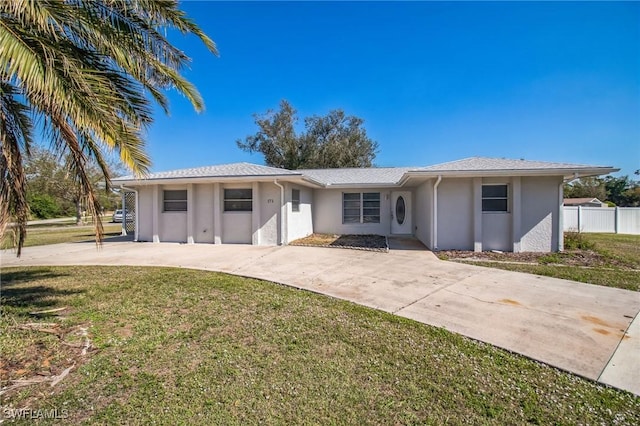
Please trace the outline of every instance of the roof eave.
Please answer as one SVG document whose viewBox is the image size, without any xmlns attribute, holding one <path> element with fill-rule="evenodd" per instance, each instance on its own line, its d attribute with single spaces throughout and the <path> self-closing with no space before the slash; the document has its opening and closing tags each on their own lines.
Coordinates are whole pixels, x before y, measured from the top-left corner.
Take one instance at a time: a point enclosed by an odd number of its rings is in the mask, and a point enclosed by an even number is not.
<svg viewBox="0 0 640 426">
<path fill-rule="evenodd" d="M 442 170 L 416 170 L 405 173 L 399 183 L 402 184 L 411 177 L 425 177 L 430 178 L 439 176 L 448 177 L 476 177 L 529 176 L 562 176 L 565 178 L 576 178 L 603 175 L 619 171 L 620 169 L 609 167 L 596 167 L 592 168 L 567 168 L 563 169 L 559 168 L 553 169 L 515 169 L 493 170 L 466 170 L 462 171 Z"/>
<path fill-rule="evenodd" d="M 180 184 L 214 183 L 219 182 L 272 182 L 274 179 L 286 181 L 304 181 L 304 176 L 300 174 L 295 174 L 277 175 L 257 175 L 221 176 L 199 177 L 180 177 L 158 178 L 124 179 L 115 179 L 111 181 L 117 185 L 146 186 L 146 185 L 167 184 L 173 185 Z"/>
</svg>

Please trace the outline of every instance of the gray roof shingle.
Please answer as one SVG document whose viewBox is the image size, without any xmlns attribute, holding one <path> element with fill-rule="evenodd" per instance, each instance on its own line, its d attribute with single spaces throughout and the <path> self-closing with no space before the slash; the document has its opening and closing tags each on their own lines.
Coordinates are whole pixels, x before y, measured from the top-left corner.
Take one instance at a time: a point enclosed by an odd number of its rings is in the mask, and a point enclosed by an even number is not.
<svg viewBox="0 0 640 426">
<path fill-rule="evenodd" d="M 279 176 L 301 176 L 300 172 L 243 162 L 241 163 L 235 163 L 183 169 L 151 173 L 141 179 L 142 180 L 168 179 L 189 178 L 226 177 L 241 177 L 254 176 L 258 177 Z M 114 179 L 114 181 L 121 181 L 136 180 L 136 177 L 130 175 Z"/>
<path fill-rule="evenodd" d="M 302 169 L 293 171 L 248 163 L 235 163 L 152 173 L 140 179 L 133 176 L 126 176 L 114 179 L 115 182 L 193 178 L 275 177 L 305 177 L 323 186 L 383 186 L 399 184 L 408 172 L 420 175 L 468 173 L 478 172 L 480 174 L 509 171 L 538 173 L 546 171 L 557 172 L 564 172 L 584 171 L 593 174 L 602 174 L 617 170 L 610 167 L 511 159 L 479 157 L 473 157 L 424 167 L 345 168 L 339 169 Z"/>
<path fill-rule="evenodd" d="M 577 169 L 586 168 L 592 169 L 605 166 L 599 166 L 576 164 L 535 161 L 519 159 L 489 158 L 484 157 L 473 157 L 444 163 L 416 169 L 413 171 L 480 171 L 529 170 Z"/>
<path fill-rule="evenodd" d="M 355 168 L 333 169 L 303 169 L 299 170 L 303 175 L 312 179 L 325 185 L 388 185 L 397 183 L 407 171 L 415 169 L 411 167 L 396 167 L 394 168 Z"/>
</svg>

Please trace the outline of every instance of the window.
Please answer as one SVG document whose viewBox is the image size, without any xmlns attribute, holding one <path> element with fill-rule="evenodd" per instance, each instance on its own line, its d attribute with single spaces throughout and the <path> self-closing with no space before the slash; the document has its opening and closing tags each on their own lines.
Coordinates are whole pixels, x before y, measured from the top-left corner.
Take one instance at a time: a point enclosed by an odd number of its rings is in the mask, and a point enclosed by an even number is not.
<svg viewBox="0 0 640 426">
<path fill-rule="evenodd" d="M 498 185 L 482 185 L 482 212 L 508 212 L 508 186 L 504 184 Z"/>
<path fill-rule="evenodd" d="M 163 212 L 180 212 L 187 211 L 187 190 L 163 190 Z"/>
<path fill-rule="evenodd" d="M 252 212 L 252 189 L 248 189 L 224 189 L 224 212 Z"/>
<path fill-rule="evenodd" d="M 380 223 L 380 193 L 343 193 L 343 223 Z"/>
<path fill-rule="evenodd" d="M 300 190 L 296 189 L 292 189 L 292 212 L 299 212 L 300 210 Z"/>
</svg>

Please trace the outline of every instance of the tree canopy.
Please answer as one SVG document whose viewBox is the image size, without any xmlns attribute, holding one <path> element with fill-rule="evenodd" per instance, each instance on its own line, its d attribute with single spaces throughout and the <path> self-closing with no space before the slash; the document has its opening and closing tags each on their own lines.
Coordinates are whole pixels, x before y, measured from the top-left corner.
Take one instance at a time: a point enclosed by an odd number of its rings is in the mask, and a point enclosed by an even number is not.
<svg viewBox="0 0 640 426">
<path fill-rule="evenodd" d="M 270 110 L 263 114 L 254 115 L 255 121 L 260 130 L 256 133 L 236 142 L 239 148 L 252 153 L 257 152 L 263 153 L 267 166 L 290 169 L 315 168 L 372 167 L 379 144 L 367 136 L 363 120 L 354 116 L 347 116 L 342 109 L 332 110 L 325 116 L 312 116 L 304 119 L 305 128 L 304 132 L 296 133 L 295 127 L 298 120 L 296 111 L 287 100 L 282 100 L 278 111 Z"/>
<path fill-rule="evenodd" d="M 105 157 L 114 151 L 123 164 L 136 175 L 144 174 L 150 166 L 142 135 L 152 121 L 152 99 L 168 112 L 168 102 L 163 90 L 174 88 L 188 99 L 199 112 L 204 106 L 200 93 L 180 73 L 190 59 L 166 39 L 166 32 L 170 29 L 197 36 L 211 52 L 216 53 L 215 43 L 179 9 L 177 0 L 93 0 L 42 0 L 36 1 L 2 0 L 0 7 L 0 237 L 11 217 L 16 223 L 18 256 L 24 241 L 29 210 L 27 196 L 24 162 L 29 155 L 35 132 L 42 134 L 57 154 L 68 159 L 70 173 L 84 191 L 87 209 L 94 219 L 97 242 L 102 238 L 102 225 L 96 213 L 102 209 L 87 167 L 90 162 L 97 164 L 104 178 L 104 188 L 109 190 L 110 176 Z"/>
<path fill-rule="evenodd" d="M 603 178 L 599 177 L 592 177 L 582 178 L 570 183 L 564 185 L 564 198 L 597 198 L 602 201 L 607 201 L 621 207 L 633 207 L 640 206 L 640 182 L 635 181 L 626 176 L 619 177 L 607 176 Z"/>
</svg>

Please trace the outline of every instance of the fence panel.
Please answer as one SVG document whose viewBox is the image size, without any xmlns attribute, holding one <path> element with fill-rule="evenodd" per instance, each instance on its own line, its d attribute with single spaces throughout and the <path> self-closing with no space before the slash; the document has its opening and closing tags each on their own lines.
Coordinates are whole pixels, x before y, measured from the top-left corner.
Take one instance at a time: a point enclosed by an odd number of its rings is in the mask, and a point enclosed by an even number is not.
<svg viewBox="0 0 640 426">
<path fill-rule="evenodd" d="M 615 208 L 587 207 L 582 207 L 581 228 L 582 232 L 616 233 L 616 216 L 615 218 L 616 213 Z"/>
<path fill-rule="evenodd" d="M 563 209 L 563 224 L 565 232 L 570 231 L 579 231 L 578 215 L 578 211 L 579 211 L 577 206 L 564 206 Z"/>
<path fill-rule="evenodd" d="M 624 234 L 640 234 L 640 208 L 619 208 L 619 221 L 618 232 Z"/>
<path fill-rule="evenodd" d="M 640 208 L 628 207 L 608 208 L 564 206 L 563 209 L 563 223 L 564 231 L 576 231 L 588 233 L 615 233 L 640 235 Z"/>
</svg>

